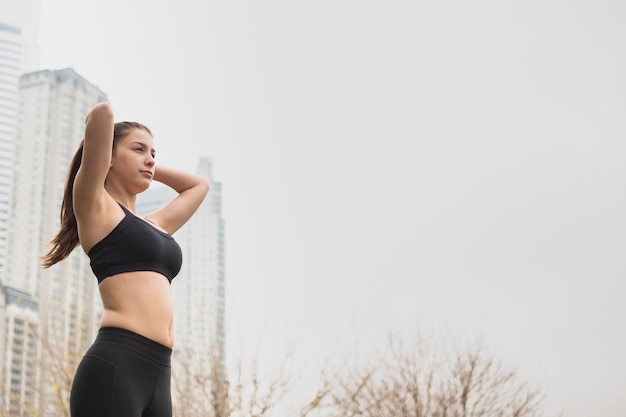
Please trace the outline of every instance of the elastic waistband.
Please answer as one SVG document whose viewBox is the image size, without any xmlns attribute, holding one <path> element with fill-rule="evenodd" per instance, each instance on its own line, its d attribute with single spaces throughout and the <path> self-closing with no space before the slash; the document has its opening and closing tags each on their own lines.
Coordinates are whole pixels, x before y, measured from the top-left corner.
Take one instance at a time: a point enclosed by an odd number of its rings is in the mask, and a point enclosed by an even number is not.
<svg viewBox="0 0 626 417">
<path fill-rule="evenodd" d="M 104 327 L 100 328 L 94 344 L 105 343 L 116 344 L 135 351 L 163 365 L 171 366 L 172 349 L 144 336 L 129 330 L 115 327 Z"/>
</svg>

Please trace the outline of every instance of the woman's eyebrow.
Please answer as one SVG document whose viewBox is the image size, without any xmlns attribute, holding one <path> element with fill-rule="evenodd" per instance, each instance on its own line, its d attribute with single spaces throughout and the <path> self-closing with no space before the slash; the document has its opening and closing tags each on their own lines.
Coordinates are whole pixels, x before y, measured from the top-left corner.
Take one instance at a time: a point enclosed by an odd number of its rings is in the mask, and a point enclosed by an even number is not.
<svg viewBox="0 0 626 417">
<path fill-rule="evenodd" d="M 143 148 L 148 148 L 148 147 L 145 143 L 138 141 L 134 141 L 130 143 L 141 145 L 140 146 Z M 153 148 L 151 148 L 151 152 L 154 153 L 156 153 L 156 150 Z"/>
</svg>

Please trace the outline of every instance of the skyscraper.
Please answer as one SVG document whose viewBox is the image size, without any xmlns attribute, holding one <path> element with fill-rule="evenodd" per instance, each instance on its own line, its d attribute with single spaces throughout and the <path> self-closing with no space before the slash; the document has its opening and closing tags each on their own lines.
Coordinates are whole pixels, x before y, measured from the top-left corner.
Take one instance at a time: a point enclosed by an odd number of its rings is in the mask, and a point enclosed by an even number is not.
<svg viewBox="0 0 626 417">
<path fill-rule="evenodd" d="M 8 222 L 10 215 L 11 197 L 10 190 L 12 178 L 12 159 L 17 110 L 17 95 L 19 79 L 24 72 L 37 70 L 39 56 L 39 48 L 37 43 L 39 28 L 40 0 L 2 0 L 0 4 L 0 156 L 0 283 L 4 276 Z"/>
<path fill-rule="evenodd" d="M 218 348 L 220 357 L 224 357 L 224 304 L 225 300 L 224 239 L 224 223 L 221 210 L 221 183 L 213 180 L 212 173 L 212 159 L 203 156 L 199 161 L 196 173 L 210 179 L 210 190 L 201 206 L 186 225 L 173 235 L 183 250 L 183 265 L 178 277 L 172 282 L 172 290 L 175 312 L 175 333 L 176 345 L 182 348 L 208 352 L 211 349 Z M 139 214 L 145 215 L 161 207 L 175 197 L 175 192 L 167 187 L 156 185 L 138 196 L 137 210 Z"/>
<path fill-rule="evenodd" d="M 39 357 L 40 344 L 35 335 L 39 330 L 38 303 L 32 299 L 31 295 L 17 288 L 13 288 L 4 285 L 9 281 L 6 275 L 9 223 L 12 213 L 14 150 L 17 120 L 19 76 L 28 71 L 33 71 L 38 68 L 39 54 L 38 38 L 39 28 L 40 0 L 2 0 L 0 4 L 0 290 L 0 376 L 0 414 L 10 416 L 21 416 L 31 414 L 39 408 L 39 397 L 37 385 L 39 378 L 39 365 L 35 359 Z"/>
<path fill-rule="evenodd" d="M 21 28 L 0 22 L 0 153 L 3 157 L 0 157 L 0 281 L 2 280 L 5 263 L 7 237 L 10 202 L 10 194 L 12 175 L 12 160 L 16 118 L 17 102 L 17 92 L 19 77 L 21 73 Z"/>
<path fill-rule="evenodd" d="M 12 192 L 12 214 L 9 226 L 7 260 L 5 279 L 7 285 L 31 294 L 38 303 L 41 330 L 38 335 L 43 344 L 41 366 L 48 371 L 42 374 L 43 415 L 54 415 L 51 410 L 58 406 L 46 395 L 52 386 L 57 390 L 69 390 L 69 385 L 59 377 L 65 373 L 72 374 L 86 347 L 93 341 L 97 327 L 99 300 L 97 293 L 97 282 L 91 271 L 87 257 L 78 249 L 66 260 L 46 270 L 42 270 L 39 257 L 46 251 L 45 244 L 54 236 L 59 226 L 59 215 L 66 177 L 70 161 L 84 133 L 84 122 L 86 114 L 93 105 L 107 99 L 105 94 L 70 68 L 59 70 L 45 70 L 25 74 L 20 78 L 18 116 L 14 154 L 14 174 Z"/>
<path fill-rule="evenodd" d="M 212 177 L 212 160 L 208 158 L 201 158 L 198 165 L 197 174 L 210 179 L 210 190 L 201 206 L 192 218 L 189 225 L 177 237 L 183 246 L 185 259 L 181 272 L 182 279 L 173 287 L 173 297 L 177 312 L 176 324 L 179 328 L 178 337 L 182 347 L 203 352 L 214 351 L 221 362 L 224 358 L 224 305 L 225 301 L 224 262 L 224 222 L 221 211 L 221 183 L 214 181 Z"/>
<path fill-rule="evenodd" d="M 176 343 L 174 354 L 174 361 L 178 358 L 193 362 L 191 365 L 215 372 L 207 367 L 219 368 L 217 377 L 221 377 L 225 359 L 225 330 L 224 326 L 225 290 L 224 245 L 224 222 L 221 210 L 221 183 L 214 181 L 212 174 L 212 159 L 203 156 L 199 161 L 196 173 L 210 179 L 210 191 L 201 206 L 188 222 L 173 235 L 183 250 L 183 264 L 180 273 L 172 283 L 172 294 L 174 305 L 174 331 Z M 139 214 L 145 215 L 158 209 L 175 197 L 175 192 L 169 188 L 156 185 L 138 196 L 137 209 Z"/>
</svg>

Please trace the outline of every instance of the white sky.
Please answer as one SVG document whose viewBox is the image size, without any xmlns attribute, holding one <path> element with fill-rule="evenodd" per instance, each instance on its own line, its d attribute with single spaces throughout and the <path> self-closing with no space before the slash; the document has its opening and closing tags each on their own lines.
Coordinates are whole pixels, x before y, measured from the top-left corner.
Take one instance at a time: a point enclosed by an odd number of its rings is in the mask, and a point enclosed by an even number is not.
<svg viewBox="0 0 626 417">
<path fill-rule="evenodd" d="M 564 409 L 569 417 L 626 416 L 626 256 L 626 140 L 626 2 L 602 0 L 456 1 L 439 2 L 409 1 L 203 1 L 44 0 L 41 21 L 42 68 L 71 67 L 108 94 L 119 118 L 144 122 L 154 131 L 159 163 L 194 170 L 199 155 L 214 156 L 216 180 L 223 182 L 227 249 L 228 335 L 231 357 L 240 347 L 263 350 L 263 359 L 276 362 L 292 349 L 313 369 L 320 369 L 323 358 L 352 345 L 366 351 L 394 332 L 409 338 L 419 329 L 428 332 L 443 329 L 461 339 L 481 337 L 490 350 L 547 390 L 546 410 L 554 414 Z"/>
</svg>

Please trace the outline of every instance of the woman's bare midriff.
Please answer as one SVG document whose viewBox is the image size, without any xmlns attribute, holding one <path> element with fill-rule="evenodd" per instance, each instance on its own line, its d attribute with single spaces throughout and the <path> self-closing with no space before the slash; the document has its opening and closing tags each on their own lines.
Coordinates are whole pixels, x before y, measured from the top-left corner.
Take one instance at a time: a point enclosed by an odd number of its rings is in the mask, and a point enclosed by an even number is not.
<svg viewBox="0 0 626 417">
<path fill-rule="evenodd" d="M 116 327 L 130 330 L 171 348 L 174 344 L 173 331 L 173 307 L 171 297 L 170 284 L 165 276 L 156 272 L 146 271 L 136 271 L 112 276 L 105 279 L 98 285 L 103 304 L 104 310 L 100 325 L 102 327 Z"/>
</svg>

